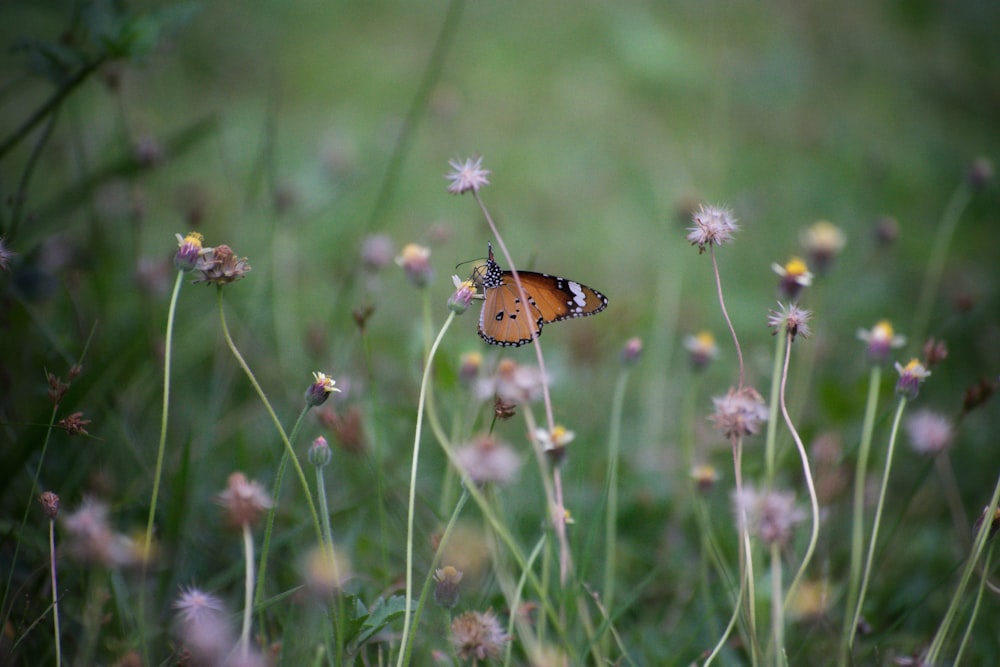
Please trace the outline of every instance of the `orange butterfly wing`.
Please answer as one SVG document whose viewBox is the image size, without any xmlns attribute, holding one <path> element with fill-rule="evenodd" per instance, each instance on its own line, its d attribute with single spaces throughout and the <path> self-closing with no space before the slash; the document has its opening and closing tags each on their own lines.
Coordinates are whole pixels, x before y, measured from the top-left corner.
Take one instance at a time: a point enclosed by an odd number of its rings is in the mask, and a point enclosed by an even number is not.
<svg viewBox="0 0 1000 667">
<path fill-rule="evenodd" d="M 604 310 L 608 304 L 607 298 L 596 290 L 575 281 L 546 274 L 524 271 L 517 272 L 529 302 L 528 308 L 522 307 L 520 295 L 512 272 L 501 270 L 494 260 L 491 247 L 488 260 L 481 274 L 482 285 L 484 290 L 484 302 L 480 315 L 478 333 L 487 343 L 502 346 L 519 346 L 530 343 L 539 335 L 544 324 L 572 318 L 594 315 Z"/>
</svg>

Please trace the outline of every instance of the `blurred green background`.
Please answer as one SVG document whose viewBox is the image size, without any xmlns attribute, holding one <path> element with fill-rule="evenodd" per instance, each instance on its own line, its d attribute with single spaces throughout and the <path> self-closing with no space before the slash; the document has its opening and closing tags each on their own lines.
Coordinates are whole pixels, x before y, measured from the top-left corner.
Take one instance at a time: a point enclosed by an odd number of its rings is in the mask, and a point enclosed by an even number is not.
<svg viewBox="0 0 1000 667">
<path fill-rule="evenodd" d="M 735 358 L 718 309 L 709 259 L 683 240 L 690 211 L 700 201 L 731 206 L 743 227 L 733 244 L 717 250 L 728 305 L 747 354 L 749 379 L 766 394 L 773 344 L 764 319 L 778 298 L 770 265 L 801 253 L 799 231 L 816 220 L 831 220 L 848 236 L 845 251 L 803 300 L 815 312 L 814 337 L 803 344 L 793 400 L 804 436 L 835 430 L 851 456 L 861 422 L 866 368 L 856 330 L 886 316 L 906 335 L 941 215 L 976 158 L 1000 154 L 1000 4 L 993 2 L 386 2 L 136 3 L 7 2 L 0 5 L 0 136 L 10 138 L 77 65 L 97 56 L 129 20 L 135 40 L 67 97 L 46 139 L 44 122 L 0 157 L 6 244 L 18 254 L 0 278 L 0 493 L 6 552 L 22 513 L 51 409 L 44 372 L 62 375 L 85 353 L 83 370 L 62 405 L 93 420 L 86 440 L 56 433 L 39 483 L 72 503 L 95 488 L 111 500 L 122 529 L 144 525 L 159 427 L 163 339 L 176 233 L 201 230 L 208 245 L 228 244 L 254 266 L 250 276 L 225 290 L 230 328 L 286 424 L 293 421 L 312 370 L 328 371 L 344 387 L 337 410 L 361 406 L 366 427 L 390 454 L 383 475 L 400 490 L 405 483 L 423 346 L 423 297 L 393 264 L 377 272 L 363 267 L 360 246 L 372 234 L 430 245 L 436 277 L 428 289 L 435 326 L 442 322 L 456 264 L 484 256 L 489 232 L 473 199 L 445 193 L 447 160 L 482 154 L 493 184 L 481 192 L 520 267 L 572 277 L 608 294 L 611 307 L 597 318 L 549 326 L 541 340 L 555 380 L 556 419 L 579 433 L 566 474 L 571 507 L 592 508 L 602 489 L 608 406 L 620 348 L 630 335 L 645 340 L 645 356 L 632 376 L 624 426 L 622 580 L 637 588 L 625 635 L 644 664 L 687 663 L 714 638 L 709 631 L 685 637 L 683 582 L 698 554 L 674 513 L 687 484 L 677 453 L 685 395 L 698 390 L 700 455 L 732 479 L 727 445 L 699 422 L 735 379 Z M 178 313 L 168 471 L 185 471 L 166 493 L 173 512 L 158 522 L 176 560 L 171 582 L 209 581 L 232 586 L 222 553 L 205 553 L 216 537 L 202 510 L 235 468 L 268 481 L 281 450 L 269 421 L 222 342 L 212 289 L 184 286 Z M 955 415 L 965 387 L 1000 369 L 998 191 L 993 183 L 976 190 L 958 225 L 928 333 L 948 341 L 950 356 L 927 383 L 919 402 Z M 879 635 L 894 651 L 908 652 L 929 639 L 951 592 L 948 575 L 961 553 L 946 547 L 955 531 L 925 461 L 904 453 L 895 526 L 873 594 Z M 952 456 L 965 510 L 972 516 L 986 503 L 1000 465 L 995 404 L 964 419 Z M 374 550 L 371 457 L 339 453 L 332 502 L 342 521 L 335 528 L 360 556 Z M 441 404 L 459 409 L 468 402 L 453 377 L 462 351 L 497 356 L 475 336 L 475 306 L 449 333 L 441 354 Z M 716 332 L 721 359 L 697 383 L 685 370 L 681 337 L 704 328 Z M 832 525 L 816 567 L 839 576 L 844 564 Z M 513 497 L 509 512 L 534 527 L 538 489 Z M 985 619 L 977 648 L 987 664 L 1000 658 L 1000 644 Z M 879 247 L 875 223 L 887 215 L 899 222 L 898 242 Z M 839 610 L 830 621 L 793 634 L 822 643 L 839 627 Z M 721 533 L 730 522 L 727 490 L 714 499 Z M 373 306 L 363 340 L 351 312 Z M 523 446 L 523 427 L 503 424 L 502 436 Z M 440 453 L 428 447 L 428 472 L 443 465 Z M 503 352 L 530 364 L 532 349 Z M 312 421 L 304 441 L 324 431 Z M 389 545 L 396 565 L 402 544 Z"/>
</svg>

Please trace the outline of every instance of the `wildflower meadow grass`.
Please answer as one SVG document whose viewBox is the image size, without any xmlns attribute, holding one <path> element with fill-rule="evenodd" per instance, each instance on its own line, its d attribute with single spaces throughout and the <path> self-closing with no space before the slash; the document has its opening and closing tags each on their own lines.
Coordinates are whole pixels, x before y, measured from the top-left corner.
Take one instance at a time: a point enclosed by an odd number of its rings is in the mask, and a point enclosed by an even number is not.
<svg viewBox="0 0 1000 667">
<path fill-rule="evenodd" d="M 10 2 L 1 9 L 0 186 L 0 665 L 701 665 L 998 665 L 998 578 L 1000 320 L 996 111 L 1000 49 L 992 35 L 1000 10 L 970 0 L 950 7 L 661 3 L 550 5 L 447 1 L 268 5 Z"/>
</svg>

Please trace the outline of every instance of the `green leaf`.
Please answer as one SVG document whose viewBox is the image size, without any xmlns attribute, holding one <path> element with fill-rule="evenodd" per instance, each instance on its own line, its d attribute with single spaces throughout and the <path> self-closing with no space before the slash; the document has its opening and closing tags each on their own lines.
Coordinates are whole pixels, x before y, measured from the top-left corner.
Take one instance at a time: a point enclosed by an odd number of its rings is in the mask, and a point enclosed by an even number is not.
<svg viewBox="0 0 1000 667">
<path fill-rule="evenodd" d="M 360 633 L 354 640 L 357 647 L 369 640 L 372 636 L 395 620 L 403 616 L 406 610 L 406 598 L 400 594 L 390 598 L 387 603 L 383 598 L 379 597 L 369 611 Z M 412 602 L 412 609 L 416 608 L 416 604 Z"/>
</svg>

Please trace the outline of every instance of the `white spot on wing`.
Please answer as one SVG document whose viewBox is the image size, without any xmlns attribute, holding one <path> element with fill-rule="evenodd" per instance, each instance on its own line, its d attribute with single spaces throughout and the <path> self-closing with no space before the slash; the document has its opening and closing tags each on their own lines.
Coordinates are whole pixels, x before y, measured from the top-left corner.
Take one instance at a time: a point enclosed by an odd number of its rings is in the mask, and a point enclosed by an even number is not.
<svg viewBox="0 0 1000 667">
<path fill-rule="evenodd" d="M 574 281 L 568 281 L 569 290 L 574 294 L 573 300 L 579 309 L 586 307 L 587 298 L 580 284 Z"/>
</svg>

